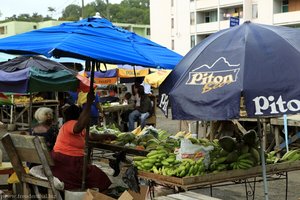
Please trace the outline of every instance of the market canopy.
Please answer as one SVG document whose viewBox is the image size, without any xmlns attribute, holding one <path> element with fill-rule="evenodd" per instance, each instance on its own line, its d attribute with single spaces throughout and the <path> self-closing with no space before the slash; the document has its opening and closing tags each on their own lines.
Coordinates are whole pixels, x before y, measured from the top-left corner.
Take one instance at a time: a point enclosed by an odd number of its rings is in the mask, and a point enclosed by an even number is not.
<svg viewBox="0 0 300 200">
<path fill-rule="evenodd" d="M 168 49 L 134 33 L 113 25 L 111 22 L 103 18 L 99 18 L 93 17 L 70 23 L 63 23 L 60 25 L 36 30 L 1 39 L 0 40 L 0 51 L 5 53 L 22 55 L 27 54 L 36 54 L 43 55 L 47 57 L 68 57 L 77 58 L 85 60 L 90 60 L 99 61 L 104 63 L 121 64 L 129 64 L 157 68 L 173 69 L 182 57 L 178 54 Z"/>
<path fill-rule="evenodd" d="M 117 83 L 118 79 L 118 78 L 125 79 L 135 78 L 144 77 L 149 74 L 149 70 L 150 69 L 139 66 L 123 65 L 101 65 L 100 67 L 100 71 L 95 72 L 95 76 L 94 80 L 96 84 L 108 85 Z M 88 77 L 90 76 L 90 72 L 85 72 L 86 76 Z"/>
<path fill-rule="evenodd" d="M 69 69 L 63 65 L 54 61 L 38 56 L 23 56 L 21 57 L 17 57 L 6 62 L 0 63 L 0 92 L 24 93 L 35 92 L 67 91 L 71 90 L 75 91 L 79 89 L 83 91 L 89 91 L 89 80 L 86 78 L 77 74 L 77 72 Z"/>
</svg>

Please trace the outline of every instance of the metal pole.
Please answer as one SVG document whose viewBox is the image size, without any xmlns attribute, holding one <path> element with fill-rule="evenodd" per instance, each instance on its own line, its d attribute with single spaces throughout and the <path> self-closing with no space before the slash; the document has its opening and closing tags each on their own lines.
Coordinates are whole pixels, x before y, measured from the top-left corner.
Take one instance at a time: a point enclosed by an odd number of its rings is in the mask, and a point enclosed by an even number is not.
<svg viewBox="0 0 300 200">
<path fill-rule="evenodd" d="M 288 121 L 287 116 L 286 114 L 283 115 L 284 119 L 284 127 L 285 139 L 286 149 L 287 153 L 289 150 L 289 146 L 287 145 L 289 145 L 288 132 L 288 123 L 287 125 Z"/>
<path fill-rule="evenodd" d="M 32 133 L 32 111 L 33 97 L 31 92 L 30 91 L 30 95 L 29 110 L 29 117 L 28 115 L 29 119 L 28 117 L 29 128 L 29 132 L 30 136 Z"/>
<path fill-rule="evenodd" d="M 262 132 L 261 127 L 260 118 L 257 118 L 258 132 L 261 144 L 260 146 L 261 154 L 261 160 L 262 170 L 263 178 L 264 192 L 265 200 L 268 200 L 269 199 L 268 194 L 268 189 L 267 180 L 266 171 L 265 154 L 263 147 Z"/>
<path fill-rule="evenodd" d="M 196 137 L 199 138 L 199 121 L 196 121 Z"/>
<path fill-rule="evenodd" d="M 88 124 L 86 128 L 85 144 L 84 155 L 83 171 L 82 176 L 82 190 L 84 190 L 86 186 L 87 169 L 89 158 L 89 147 L 88 143 L 89 139 L 89 132 L 90 124 Z M 95 62 L 92 62 L 91 67 L 90 85 L 90 92 L 94 93 L 94 86 L 93 88 L 94 82 L 94 78 Z"/>
</svg>

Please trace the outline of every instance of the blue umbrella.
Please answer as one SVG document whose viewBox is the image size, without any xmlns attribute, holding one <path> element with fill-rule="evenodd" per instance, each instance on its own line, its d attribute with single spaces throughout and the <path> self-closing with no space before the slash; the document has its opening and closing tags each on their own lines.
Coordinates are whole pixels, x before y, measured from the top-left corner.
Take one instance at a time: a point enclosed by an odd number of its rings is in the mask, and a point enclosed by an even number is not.
<svg viewBox="0 0 300 200">
<path fill-rule="evenodd" d="M 249 22 L 239 26 L 221 31 L 208 38 L 191 50 L 176 67 L 160 88 L 163 93 L 169 93 L 172 109 L 173 119 L 198 120 L 219 120 L 239 118 L 240 108 L 240 96 L 245 97 L 246 110 L 249 117 L 265 116 L 298 113 L 300 110 L 300 88 L 298 85 L 300 81 L 300 30 L 292 28 L 255 24 Z"/>
<path fill-rule="evenodd" d="M 172 108 L 172 115 L 173 119 L 197 120 L 224 120 L 240 118 L 240 97 L 244 97 L 248 117 L 254 117 L 289 114 L 290 113 L 298 113 L 300 110 L 300 89 L 299 85 L 300 79 L 300 30 L 291 28 L 274 26 L 263 25 L 246 22 L 243 25 L 221 31 L 214 34 L 195 47 L 183 58 L 160 88 L 162 97 L 161 106 L 166 108 L 169 97 Z M 265 192 L 265 198 L 268 199 L 268 195 L 266 179 L 264 153 L 262 152 L 262 162 Z"/>
<path fill-rule="evenodd" d="M 91 60 L 100 61 L 104 63 L 121 64 L 128 64 L 159 68 L 173 69 L 182 57 L 178 54 L 168 49 L 134 33 L 113 25 L 111 22 L 103 18 L 88 18 L 80 21 L 68 23 L 64 23 L 60 25 L 41 29 L 1 39 L 0 42 L 0 51 L 3 52 L 13 54 L 36 54 L 43 55 L 47 57 L 68 57 L 77 58 L 85 60 Z"/>
</svg>

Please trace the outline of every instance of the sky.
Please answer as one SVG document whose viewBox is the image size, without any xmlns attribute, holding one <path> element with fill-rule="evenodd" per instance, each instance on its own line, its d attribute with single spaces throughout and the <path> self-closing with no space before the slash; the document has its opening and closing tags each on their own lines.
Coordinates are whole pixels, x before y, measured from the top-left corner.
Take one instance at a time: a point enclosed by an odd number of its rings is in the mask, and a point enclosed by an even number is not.
<svg viewBox="0 0 300 200">
<path fill-rule="evenodd" d="M 0 0 L 1 5 L 0 8 L 0 13 L 1 11 L 2 15 L 0 18 L 2 20 L 15 14 L 17 15 L 25 13 L 27 14 L 31 14 L 35 12 L 44 16 L 48 15 L 47 14 L 51 16 L 51 13 L 48 12 L 48 7 L 52 7 L 56 9 L 56 13 L 53 13 L 52 17 L 56 19 L 60 17 L 63 9 L 68 5 L 70 4 L 74 4 L 81 5 L 81 0 Z M 110 0 L 110 3 L 119 3 L 122 1 L 120 0 Z M 85 5 L 86 4 L 95 1 L 93 0 L 84 0 Z"/>
</svg>

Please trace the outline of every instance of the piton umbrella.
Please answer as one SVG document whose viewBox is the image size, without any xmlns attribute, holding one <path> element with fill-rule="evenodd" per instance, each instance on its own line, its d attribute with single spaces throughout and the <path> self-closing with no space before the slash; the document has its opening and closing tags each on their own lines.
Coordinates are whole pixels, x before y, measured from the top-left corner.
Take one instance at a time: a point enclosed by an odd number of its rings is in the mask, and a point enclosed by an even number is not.
<svg viewBox="0 0 300 200">
<path fill-rule="evenodd" d="M 75 91 L 78 89 L 85 91 L 89 91 L 89 80 L 86 78 L 79 75 L 74 71 L 69 69 L 63 65 L 54 61 L 38 56 L 21 56 L 0 64 L 0 92 L 23 93 L 37 92 L 68 91 L 70 90 Z"/>
<path fill-rule="evenodd" d="M 198 120 L 225 120 L 239 118 L 240 108 L 240 97 L 244 96 L 248 117 L 256 117 L 297 113 L 300 111 L 300 89 L 299 85 L 300 79 L 300 29 L 264 25 L 247 22 L 242 25 L 221 31 L 214 34 L 199 44 L 190 51 L 176 67 L 166 81 L 161 87 L 165 102 L 166 104 L 169 95 L 170 103 L 171 101 L 173 119 Z M 265 193 L 266 199 L 268 198 L 265 172 L 263 173 L 265 184 Z M 264 153 L 262 153 L 262 163 L 264 168 Z"/>
<path fill-rule="evenodd" d="M 104 63 L 121 64 L 128 64 L 144 66 L 158 68 L 173 69 L 182 57 L 178 54 L 164 47 L 134 33 L 113 25 L 111 22 L 103 18 L 98 18 L 94 17 L 75 22 L 67 23 L 63 23 L 60 25 L 36 30 L 1 39 L 0 40 L 0 51 L 11 54 L 36 54 L 43 55 L 47 57 L 68 57 L 77 58 L 85 60 L 90 60 L 99 61 Z"/>
</svg>

